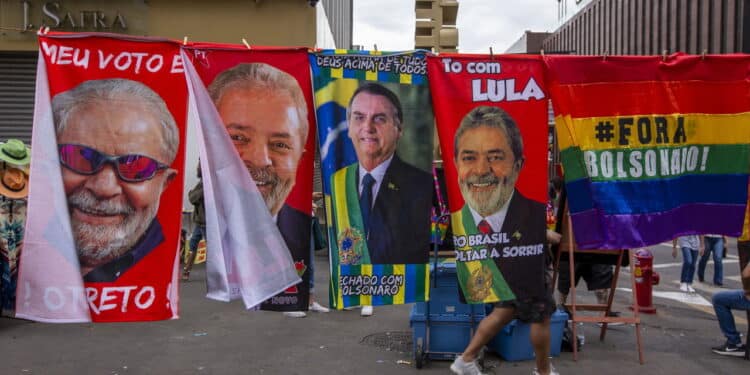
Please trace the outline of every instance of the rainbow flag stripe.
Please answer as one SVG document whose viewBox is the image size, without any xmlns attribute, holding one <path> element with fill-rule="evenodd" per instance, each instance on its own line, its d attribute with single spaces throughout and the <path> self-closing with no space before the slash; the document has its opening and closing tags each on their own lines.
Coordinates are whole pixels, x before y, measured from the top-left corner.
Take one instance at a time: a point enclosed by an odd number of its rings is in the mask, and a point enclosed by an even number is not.
<svg viewBox="0 0 750 375">
<path fill-rule="evenodd" d="M 748 178 L 750 171 L 750 55 L 694 56 L 676 54 L 665 59 L 660 56 L 633 57 L 555 56 L 544 57 L 556 116 L 555 120 L 574 234 L 579 247 L 585 249 L 614 249 L 642 247 L 669 240 L 679 235 L 708 233 L 741 236 L 748 198 Z"/>
</svg>

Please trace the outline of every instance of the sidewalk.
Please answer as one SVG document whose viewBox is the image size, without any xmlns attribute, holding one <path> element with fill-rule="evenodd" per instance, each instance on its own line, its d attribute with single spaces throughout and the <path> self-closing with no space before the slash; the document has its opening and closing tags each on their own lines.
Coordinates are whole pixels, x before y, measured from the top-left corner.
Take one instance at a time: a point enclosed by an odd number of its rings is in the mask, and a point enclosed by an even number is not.
<svg viewBox="0 0 750 375">
<path fill-rule="evenodd" d="M 205 299 L 205 267 L 201 264 L 195 268 L 190 281 L 181 285 L 181 319 L 173 321 L 119 324 L 42 324 L 0 317 L 0 373 L 5 374 L 274 374 L 448 374 L 449 362 L 431 361 L 421 370 L 415 370 L 410 350 L 409 306 L 376 307 L 373 317 L 361 318 L 358 310 L 323 314 L 311 312 L 303 319 L 286 318 L 280 313 L 244 310 L 240 302 L 226 304 Z M 638 365 L 634 328 L 627 326 L 611 327 L 604 342 L 598 340 L 599 327 L 585 324 L 586 342 L 575 363 L 570 352 L 552 360 L 561 374 L 741 374 L 750 371 L 750 362 L 735 358 L 727 358 L 712 354 L 709 348 L 724 341 L 712 315 L 690 305 L 670 299 L 654 298 L 657 315 L 642 315 L 645 365 Z M 490 354 L 487 359 L 490 374 L 530 374 L 534 365 L 532 361 L 509 364 Z M 316 299 L 325 305 L 327 298 L 328 258 L 316 255 Z M 662 283 L 656 290 L 678 290 L 672 282 L 672 268 L 661 268 Z M 618 290 L 614 307 L 626 315 L 629 293 Z M 739 285 L 730 278 L 739 274 L 736 264 L 725 264 L 726 285 L 733 288 Z M 673 262 L 667 249 L 657 249 L 657 264 Z M 580 292 L 582 302 L 593 299 L 593 293 Z M 624 274 L 619 286 L 629 287 L 629 274 Z M 742 333 L 748 331 L 743 315 L 743 323 L 737 326 Z M 736 254 L 736 249 L 730 246 L 730 254 Z"/>
</svg>

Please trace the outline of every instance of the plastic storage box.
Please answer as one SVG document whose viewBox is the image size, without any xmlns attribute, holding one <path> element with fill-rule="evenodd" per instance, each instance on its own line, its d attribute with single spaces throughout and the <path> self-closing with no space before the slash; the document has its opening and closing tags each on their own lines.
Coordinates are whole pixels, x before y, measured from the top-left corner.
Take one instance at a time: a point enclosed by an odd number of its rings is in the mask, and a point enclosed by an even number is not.
<svg viewBox="0 0 750 375">
<path fill-rule="evenodd" d="M 517 361 L 530 360 L 535 358 L 533 348 L 530 341 L 530 324 L 523 323 L 514 319 L 512 322 L 505 326 L 501 332 L 497 334 L 489 344 L 489 348 L 497 353 L 503 358 L 508 361 Z M 550 329 L 550 354 L 553 356 L 559 356 L 561 348 L 563 329 L 568 318 L 568 314 L 562 311 L 558 310 L 553 313 L 551 318 Z"/>
<path fill-rule="evenodd" d="M 485 316 L 485 310 L 484 305 L 474 305 L 464 304 L 459 301 L 459 287 L 456 272 L 455 263 L 447 262 L 442 262 L 432 271 L 435 278 L 433 286 L 430 290 L 430 300 L 426 302 L 415 303 L 410 314 L 410 324 L 413 334 L 413 348 L 416 358 L 423 354 L 427 359 L 438 359 L 453 360 L 456 354 L 462 353 L 470 341 L 473 330 Z M 429 344 L 427 335 L 429 329 Z"/>
<path fill-rule="evenodd" d="M 484 304 L 464 304 L 459 301 L 459 286 L 456 272 L 455 263 L 444 262 L 438 265 L 435 275 L 435 286 L 430 289 L 430 300 L 425 303 L 416 303 L 416 313 L 422 315 L 426 314 L 427 308 L 429 302 L 429 314 L 436 314 L 459 315 L 480 314 L 483 318 L 485 306 Z"/>
<path fill-rule="evenodd" d="M 426 315 L 417 312 L 417 306 L 413 306 L 410 316 L 410 324 L 413 335 L 413 348 L 415 355 L 426 354 L 427 358 L 436 359 L 453 360 L 457 354 L 462 353 L 470 341 L 473 331 L 484 317 L 483 309 L 477 315 L 457 314 L 429 314 L 429 322 Z M 427 334 L 429 324 L 429 345 Z"/>
</svg>

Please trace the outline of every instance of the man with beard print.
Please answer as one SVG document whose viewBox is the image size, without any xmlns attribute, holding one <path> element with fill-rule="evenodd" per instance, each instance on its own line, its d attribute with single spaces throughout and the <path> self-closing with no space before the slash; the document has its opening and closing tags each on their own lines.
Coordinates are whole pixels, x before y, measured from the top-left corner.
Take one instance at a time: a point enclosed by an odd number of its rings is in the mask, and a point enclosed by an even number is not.
<svg viewBox="0 0 750 375">
<path fill-rule="evenodd" d="M 304 151 L 309 129 L 307 105 L 301 87 L 293 76 L 265 63 L 241 63 L 220 73 L 208 87 L 209 93 L 236 149 L 257 186 L 295 262 L 309 259 L 311 219 L 310 212 L 302 212 L 286 204 L 286 200 L 295 184 L 297 168 Z M 260 308 L 275 310 L 306 310 L 307 302 L 300 299 L 296 306 L 274 306 L 269 300 Z M 308 295 L 309 273 L 305 272 L 302 283 L 298 284 L 299 295 Z"/>
<path fill-rule="evenodd" d="M 490 288 L 498 288 L 501 301 L 494 304 L 494 310 L 480 324 L 464 353 L 456 358 L 450 369 L 457 374 L 481 374 L 475 359 L 479 352 L 502 328 L 514 318 L 531 324 L 531 339 L 537 361 L 536 374 L 556 374 L 549 361 L 549 321 L 555 305 L 550 288 L 545 282 L 545 257 L 543 251 L 545 247 L 545 205 L 525 197 L 514 187 L 524 163 L 523 142 L 517 123 L 503 110 L 495 107 L 479 106 L 470 111 L 462 120 L 454 139 L 454 155 L 459 187 L 466 204 L 461 211 L 461 223 L 453 222 L 454 230 L 460 225 L 459 232 L 471 235 L 497 236 L 500 241 L 482 246 L 495 251 L 498 257 L 482 260 L 482 278 L 470 275 L 463 291 L 472 301 L 485 299 Z M 482 285 L 474 285 L 478 279 Z M 503 286 L 493 285 L 496 281 Z"/>
<path fill-rule="evenodd" d="M 175 121 L 162 98 L 142 83 L 124 79 L 104 79 L 87 81 L 54 97 L 52 105 L 64 190 L 67 197 L 72 229 L 82 274 L 86 282 L 113 282 L 165 240 L 162 228 L 156 217 L 161 195 L 178 172 L 168 167 L 176 157 L 179 141 L 179 133 Z"/>
</svg>

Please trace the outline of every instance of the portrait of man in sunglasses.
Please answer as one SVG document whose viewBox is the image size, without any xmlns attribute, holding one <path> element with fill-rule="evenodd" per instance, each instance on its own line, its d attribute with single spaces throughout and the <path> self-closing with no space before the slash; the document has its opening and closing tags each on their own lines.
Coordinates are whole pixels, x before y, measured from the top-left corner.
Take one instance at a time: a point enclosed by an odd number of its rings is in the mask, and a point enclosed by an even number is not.
<svg viewBox="0 0 750 375">
<path fill-rule="evenodd" d="M 156 217 L 161 195 L 177 173 L 170 165 L 176 157 L 179 143 L 179 130 L 163 99 L 154 91 L 140 82 L 124 79 L 104 79 L 87 81 L 53 97 L 52 106 L 64 188 L 67 199 L 72 229 L 84 282 L 113 282 L 165 240 L 162 228 Z"/>
</svg>

